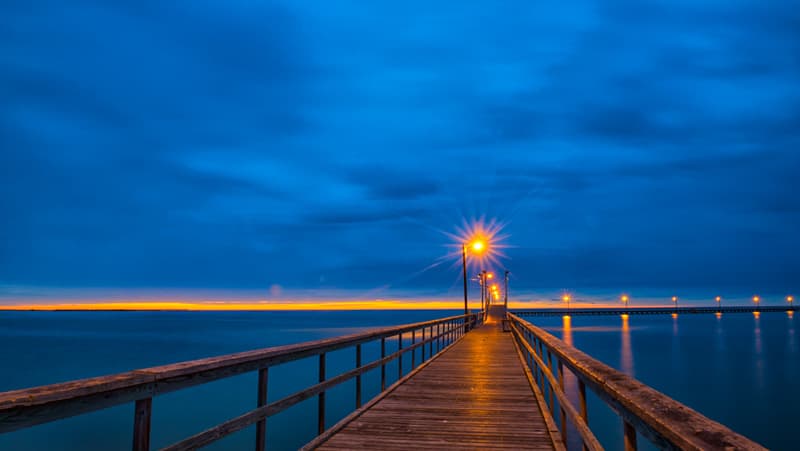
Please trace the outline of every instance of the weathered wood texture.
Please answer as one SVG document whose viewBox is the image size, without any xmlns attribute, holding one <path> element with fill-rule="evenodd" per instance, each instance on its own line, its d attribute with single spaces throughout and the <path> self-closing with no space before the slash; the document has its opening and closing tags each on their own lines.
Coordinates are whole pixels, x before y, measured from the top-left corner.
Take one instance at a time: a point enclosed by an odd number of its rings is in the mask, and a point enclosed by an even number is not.
<svg viewBox="0 0 800 451">
<path fill-rule="evenodd" d="M 500 318 L 491 314 L 486 324 L 465 335 L 461 340 L 422 370 L 351 422 L 321 445 L 319 449 L 380 449 L 384 450 L 435 449 L 554 449 L 550 434 L 516 351 L 510 334 L 502 332 Z"/>
<path fill-rule="evenodd" d="M 629 376 L 622 373 L 589 356 L 530 323 L 513 314 L 508 314 L 513 326 L 526 336 L 524 344 L 538 349 L 538 355 L 552 355 L 565 367 L 574 373 L 580 382 L 582 392 L 587 386 L 601 399 L 620 415 L 623 421 L 626 446 L 634 449 L 636 445 L 634 430 L 662 449 L 701 450 L 717 449 L 764 450 L 762 446 L 718 423 Z M 545 362 L 540 358 L 534 358 L 540 375 Z M 585 396 L 581 397 L 581 411 L 585 413 Z M 550 380 L 550 385 L 557 385 L 556 381 Z"/>
</svg>

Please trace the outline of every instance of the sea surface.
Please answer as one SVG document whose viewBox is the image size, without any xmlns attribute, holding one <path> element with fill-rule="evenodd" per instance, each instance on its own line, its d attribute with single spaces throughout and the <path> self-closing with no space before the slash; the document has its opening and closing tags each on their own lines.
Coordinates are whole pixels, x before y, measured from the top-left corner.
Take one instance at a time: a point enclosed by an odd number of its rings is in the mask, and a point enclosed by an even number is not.
<svg viewBox="0 0 800 451">
<path fill-rule="evenodd" d="M 797 334 L 798 318 L 782 312 L 756 314 L 748 313 L 727 313 L 718 318 L 712 314 L 683 314 L 674 319 L 669 315 L 631 315 L 627 319 L 617 316 L 530 317 L 526 319 L 593 357 L 633 377 L 771 449 L 780 450 L 800 450 L 800 345 Z M 621 419 L 587 388 L 589 425 L 606 449 L 623 449 Z M 565 369 L 565 385 L 568 396 L 577 406 L 577 380 Z M 639 436 L 640 449 L 655 449 L 645 445 L 647 440 Z M 572 434 L 570 450 L 579 443 L 574 440 L 577 434 Z"/>
<path fill-rule="evenodd" d="M 631 375 L 772 449 L 797 449 L 795 425 L 800 421 L 800 350 L 795 330 L 798 320 L 781 313 L 762 313 L 758 319 L 751 314 L 702 315 L 660 316 L 631 316 L 626 322 L 618 317 L 573 317 L 567 325 L 562 318 L 530 318 L 531 321 L 596 358 Z M 359 332 L 374 327 L 415 322 L 452 315 L 458 311 L 414 311 L 260 312 L 0 312 L 0 391 L 4 391 L 107 374 L 175 362 Z M 255 372 L 156 397 L 153 402 L 152 449 L 158 449 L 254 408 L 257 382 Z M 105 450 L 130 449 L 133 407 L 132 403 L 7 434 L 0 435 L 0 450 Z M 316 400 L 311 398 L 268 420 L 269 449 L 295 449 L 314 437 L 316 430 Z M 317 360 L 313 357 L 270 369 L 269 399 L 273 401 L 317 382 Z M 607 449 L 621 449 L 621 421 L 600 399 L 589 395 L 589 423 Z M 326 418 L 330 426 L 354 409 L 354 385 L 351 381 L 328 392 Z M 227 437 L 207 449 L 252 449 L 255 431 L 252 427 Z M 328 377 L 350 369 L 355 362 L 352 348 L 328 355 Z M 370 372 L 364 379 L 365 401 L 379 392 L 379 370 Z M 377 344 L 364 347 L 364 363 L 374 359 L 379 353 Z M 574 398 L 575 380 L 567 377 L 567 389 Z M 386 370 L 391 383 L 398 370 L 392 364 Z M 396 343 L 387 343 L 388 350 L 395 349 Z"/>
</svg>

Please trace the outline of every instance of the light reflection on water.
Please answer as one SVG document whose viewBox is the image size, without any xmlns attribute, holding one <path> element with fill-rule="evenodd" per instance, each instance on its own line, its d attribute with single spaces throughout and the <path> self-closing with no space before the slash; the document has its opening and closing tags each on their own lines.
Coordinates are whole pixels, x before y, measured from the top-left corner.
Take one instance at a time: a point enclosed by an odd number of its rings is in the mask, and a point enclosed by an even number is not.
<svg viewBox="0 0 800 451">
<path fill-rule="evenodd" d="M 796 406 L 800 405 L 800 352 L 797 342 L 795 315 L 763 312 L 759 315 L 744 314 L 706 315 L 683 314 L 674 318 L 669 315 L 658 316 L 602 317 L 574 316 L 569 319 L 531 317 L 527 319 L 601 361 L 626 373 L 771 449 L 795 449 Z M 620 420 L 602 401 L 590 395 L 589 406 L 589 423 L 607 449 L 622 449 Z M 577 406 L 577 382 L 568 372 L 565 381 L 568 397 Z M 578 442 L 573 438 L 568 441 L 572 450 Z M 647 441 L 640 437 L 640 445 Z"/>
</svg>

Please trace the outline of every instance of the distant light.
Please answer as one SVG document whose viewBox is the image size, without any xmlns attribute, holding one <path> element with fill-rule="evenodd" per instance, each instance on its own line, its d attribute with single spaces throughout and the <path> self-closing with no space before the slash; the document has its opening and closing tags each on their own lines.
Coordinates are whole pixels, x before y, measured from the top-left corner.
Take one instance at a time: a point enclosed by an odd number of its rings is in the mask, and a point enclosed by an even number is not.
<svg viewBox="0 0 800 451">
<path fill-rule="evenodd" d="M 758 296 L 754 296 L 753 299 L 754 302 L 756 303 L 760 302 L 760 297 Z"/>
<path fill-rule="evenodd" d="M 672 299 L 673 302 L 677 302 L 678 300 L 679 299 L 675 296 L 673 296 Z"/>
<path fill-rule="evenodd" d="M 568 295 L 564 295 L 562 299 L 563 299 L 564 302 L 569 302 L 570 300 L 570 296 Z"/>
<path fill-rule="evenodd" d="M 787 296 L 787 301 L 789 302 L 793 302 L 794 298 L 793 296 Z"/>
<path fill-rule="evenodd" d="M 476 240 L 472 242 L 471 247 L 474 252 L 478 254 L 482 252 L 486 249 L 486 243 L 482 240 Z"/>
<path fill-rule="evenodd" d="M 715 302 L 721 302 L 721 298 L 722 300 L 721 296 L 716 296 L 715 300 L 717 301 Z"/>
<path fill-rule="evenodd" d="M 677 319 L 678 318 L 678 314 L 676 313 L 672 313 L 672 315 L 671 315 L 673 319 Z"/>
<path fill-rule="evenodd" d="M 492 279 L 494 276 L 494 274 L 490 272 L 490 273 L 487 274 L 487 278 L 490 279 Z"/>
<path fill-rule="evenodd" d="M 628 302 L 629 298 L 627 295 L 623 295 L 621 298 L 622 301 L 624 302 Z"/>
</svg>

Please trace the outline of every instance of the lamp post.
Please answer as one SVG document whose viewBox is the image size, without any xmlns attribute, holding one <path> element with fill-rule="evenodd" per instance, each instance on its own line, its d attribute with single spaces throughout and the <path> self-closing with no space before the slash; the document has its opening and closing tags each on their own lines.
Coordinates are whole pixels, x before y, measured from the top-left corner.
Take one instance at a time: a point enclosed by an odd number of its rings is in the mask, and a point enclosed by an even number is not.
<svg viewBox="0 0 800 451">
<path fill-rule="evenodd" d="M 462 255 L 463 277 L 463 284 L 464 306 L 464 314 L 467 315 L 468 313 L 468 297 L 467 276 L 466 263 L 467 245 L 465 242 L 462 246 Z"/>
<path fill-rule="evenodd" d="M 481 296 L 481 308 L 483 308 L 483 286 L 484 282 L 483 278 L 483 274 L 479 272 L 476 276 L 476 280 L 477 280 L 479 284 L 479 288 Z"/>
<path fill-rule="evenodd" d="M 721 303 L 722 299 L 721 296 L 716 296 L 715 301 L 717 302 L 718 310 L 719 311 L 721 311 Z"/>
<path fill-rule="evenodd" d="M 505 269 L 504 278 L 505 285 L 504 294 L 504 306 L 507 311 L 508 305 L 508 291 L 509 271 Z"/>
<path fill-rule="evenodd" d="M 571 298 L 569 294 L 564 294 L 562 298 L 565 303 L 566 301 L 567 307 L 567 316 L 570 316 L 571 310 L 570 306 L 570 302 Z"/>
<path fill-rule="evenodd" d="M 760 301 L 760 296 L 757 296 L 757 295 L 753 297 L 753 301 L 755 304 L 756 308 L 758 308 Z"/>
<path fill-rule="evenodd" d="M 792 310 L 794 309 L 793 305 L 794 297 L 790 295 L 791 296 L 787 296 L 787 298 L 786 298 L 789 303 L 790 309 Z"/>
<path fill-rule="evenodd" d="M 623 295 L 622 294 L 621 299 L 624 305 L 626 312 L 627 313 L 629 298 L 629 296 L 627 295 Z"/>
<path fill-rule="evenodd" d="M 673 296 L 672 299 L 672 301 L 674 304 L 675 313 L 677 313 L 678 307 L 678 298 L 677 296 Z"/>
</svg>

